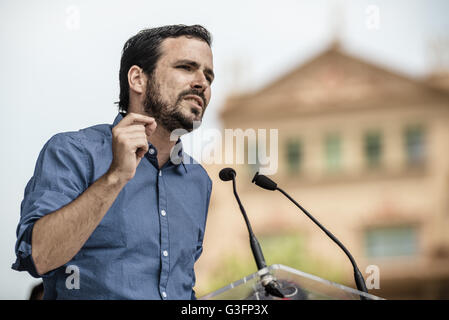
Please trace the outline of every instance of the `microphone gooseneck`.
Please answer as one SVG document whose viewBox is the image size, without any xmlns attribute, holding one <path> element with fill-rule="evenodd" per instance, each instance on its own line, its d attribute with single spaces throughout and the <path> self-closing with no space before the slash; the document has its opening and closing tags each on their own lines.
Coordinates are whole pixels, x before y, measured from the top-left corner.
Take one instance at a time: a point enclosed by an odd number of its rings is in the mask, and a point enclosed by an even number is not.
<svg viewBox="0 0 449 320">
<path fill-rule="evenodd" d="M 322 225 L 305 209 L 283 190 L 277 186 L 277 184 L 269 178 L 263 175 L 261 175 L 257 172 L 253 178 L 252 182 L 261 187 L 265 189 L 273 191 L 278 190 L 291 201 L 305 214 L 330 238 L 342 249 L 349 259 L 353 267 L 354 271 L 354 277 L 356 285 L 358 290 L 363 292 L 368 293 L 363 276 L 358 268 L 356 263 L 352 255 L 342 243 L 329 231 Z M 363 297 L 360 298 L 363 299 Z"/>
<path fill-rule="evenodd" d="M 255 259 L 258 270 L 263 269 L 267 267 L 263 253 L 259 243 L 253 231 L 245 210 L 238 195 L 235 178 L 236 174 L 235 170 L 231 168 L 224 168 L 219 172 L 219 176 L 222 181 L 227 181 L 232 180 L 233 188 L 233 192 L 245 221 L 248 230 L 251 250 Z M 284 296 L 280 290 L 280 287 L 275 278 L 271 274 L 267 273 L 261 276 L 261 283 L 265 288 L 266 292 L 274 296 L 278 297 L 283 298 Z"/>
</svg>

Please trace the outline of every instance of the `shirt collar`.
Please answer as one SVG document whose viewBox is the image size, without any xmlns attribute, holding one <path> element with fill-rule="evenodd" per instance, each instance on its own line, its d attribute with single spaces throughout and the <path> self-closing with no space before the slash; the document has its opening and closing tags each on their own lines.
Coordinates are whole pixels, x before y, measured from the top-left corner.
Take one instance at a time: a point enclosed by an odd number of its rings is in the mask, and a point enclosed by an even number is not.
<svg viewBox="0 0 449 320">
<path fill-rule="evenodd" d="M 112 125 L 112 127 L 114 127 L 123 119 L 123 115 L 120 113 L 119 112 L 117 116 L 116 116 Z"/>
<path fill-rule="evenodd" d="M 175 165 L 179 166 L 181 163 L 186 173 L 187 173 L 187 167 L 184 162 L 184 157 L 185 159 L 186 155 L 183 151 L 183 147 L 182 142 L 180 138 L 179 137 L 175 145 L 175 149 L 173 150 L 178 150 L 178 154 L 174 156 L 171 156 L 171 157 L 170 161 Z M 112 125 L 112 127 L 114 127 L 123 119 L 123 115 L 119 112 L 117 116 L 116 116 Z M 149 142 L 149 146 L 155 148 L 153 149 L 157 149 L 150 143 Z M 174 163 L 172 160 L 173 157 Z"/>
<path fill-rule="evenodd" d="M 172 151 L 178 150 L 176 151 L 178 151 L 177 155 L 171 155 L 170 160 L 174 165 L 177 165 L 182 164 L 183 167 L 186 173 L 187 173 L 187 168 L 184 162 L 186 156 L 184 152 L 183 151 L 183 147 L 181 139 L 178 136 L 178 139 L 173 150 Z"/>
</svg>

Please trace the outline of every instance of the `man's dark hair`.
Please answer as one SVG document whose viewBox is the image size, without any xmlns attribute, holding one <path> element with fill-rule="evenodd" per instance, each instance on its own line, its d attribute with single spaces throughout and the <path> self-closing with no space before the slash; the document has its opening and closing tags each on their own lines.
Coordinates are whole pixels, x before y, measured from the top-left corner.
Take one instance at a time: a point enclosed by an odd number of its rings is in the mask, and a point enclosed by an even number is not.
<svg viewBox="0 0 449 320">
<path fill-rule="evenodd" d="M 160 27 L 142 30 L 126 42 L 123 48 L 119 76 L 120 85 L 119 106 L 119 111 L 127 111 L 129 103 L 129 95 L 128 72 L 133 65 L 139 66 L 149 76 L 151 76 L 155 68 L 157 62 L 161 55 L 160 46 L 163 40 L 167 38 L 174 38 L 184 36 L 195 38 L 205 41 L 210 47 L 212 40 L 209 31 L 200 25 L 194 25 L 190 26 L 182 25 L 170 25 Z"/>
</svg>

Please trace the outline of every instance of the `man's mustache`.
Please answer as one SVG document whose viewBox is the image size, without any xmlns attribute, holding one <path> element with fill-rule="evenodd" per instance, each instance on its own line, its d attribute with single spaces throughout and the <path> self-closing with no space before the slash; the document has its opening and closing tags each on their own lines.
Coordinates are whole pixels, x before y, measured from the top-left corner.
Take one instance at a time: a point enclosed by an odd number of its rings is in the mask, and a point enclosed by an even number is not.
<svg viewBox="0 0 449 320">
<path fill-rule="evenodd" d="M 206 99 L 204 95 L 204 91 L 199 90 L 195 89 L 188 89 L 190 90 L 186 90 L 180 93 L 178 99 L 177 103 L 178 103 L 182 100 L 184 96 L 191 95 L 195 95 L 201 98 L 203 102 L 203 108 L 206 108 Z"/>
</svg>

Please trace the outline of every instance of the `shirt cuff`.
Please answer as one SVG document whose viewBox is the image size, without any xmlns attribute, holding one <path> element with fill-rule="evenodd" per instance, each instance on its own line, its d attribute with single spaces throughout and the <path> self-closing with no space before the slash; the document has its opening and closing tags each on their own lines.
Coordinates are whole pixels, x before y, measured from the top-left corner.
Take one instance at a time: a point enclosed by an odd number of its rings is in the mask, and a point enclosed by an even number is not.
<svg viewBox="0 0 449 320">
<path fill-rule="evenodd" d="M 39 274 L 36 269 L 32 256 L 31 240 L 32 234 L 32 230 L 34 226 L 34 223 L 27 227 L 23 234 L 23 236 L 17 249 L 16 250 L 16 256 L 17 258 L 15 262 L 12 266 L 12 270 L 23 271 L 28 271 L 30 275 L 36 278 L 44 278 L 52 276 L 56 271 L 56 269 L 42 275 Z"/>
</svg>

